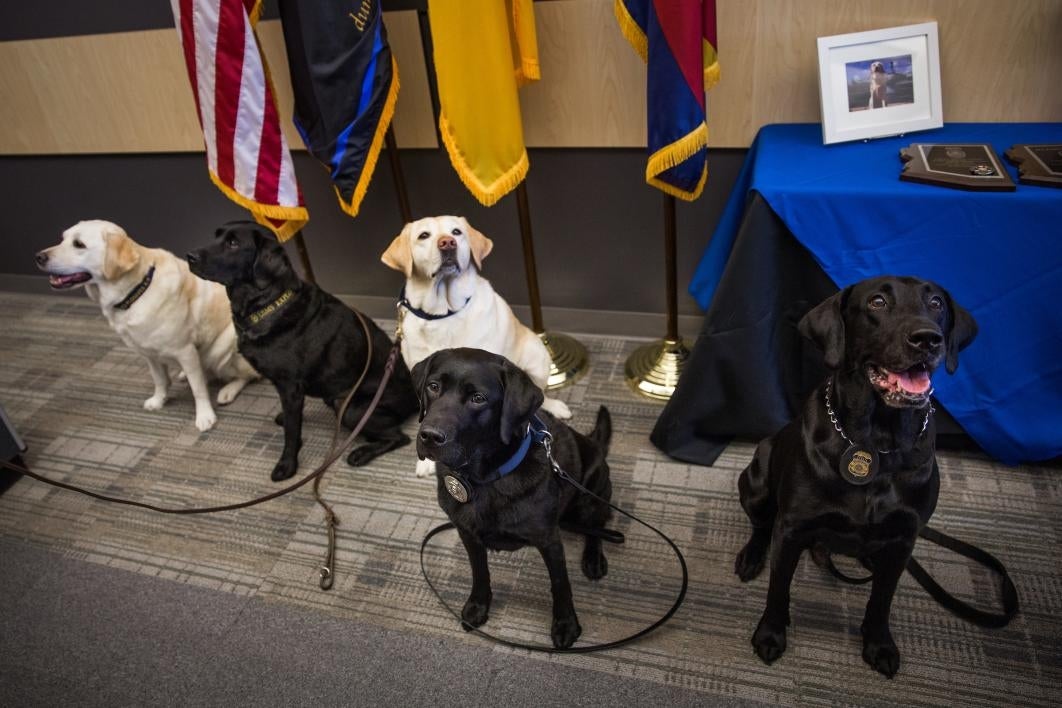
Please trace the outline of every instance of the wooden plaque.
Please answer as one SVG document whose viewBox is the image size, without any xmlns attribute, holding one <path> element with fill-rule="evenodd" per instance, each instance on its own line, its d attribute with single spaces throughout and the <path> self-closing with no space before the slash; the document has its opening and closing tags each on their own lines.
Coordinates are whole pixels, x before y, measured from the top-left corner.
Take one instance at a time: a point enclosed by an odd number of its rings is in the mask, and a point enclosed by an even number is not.
<svg viewBox="0 0 1062 708">
<path fill-rule="evenodd" d="M 1013 146 L 1005 152 L 1006 158 L 1013 164 L 1017 165 L 1019 169 L 1019 181 L 1024 184 L 1062 188 L 1062 144 L 1018 144 Z"/>
<path fill-rule="evenodd" d="M 901 180 L 975 191 L 1014 191 L 1016 187 L 991 145 L 987 144 L 924 144 L 916 143 L 900 151 L 900 157 L 905 163 L 900 175 Z"/>
</svg>

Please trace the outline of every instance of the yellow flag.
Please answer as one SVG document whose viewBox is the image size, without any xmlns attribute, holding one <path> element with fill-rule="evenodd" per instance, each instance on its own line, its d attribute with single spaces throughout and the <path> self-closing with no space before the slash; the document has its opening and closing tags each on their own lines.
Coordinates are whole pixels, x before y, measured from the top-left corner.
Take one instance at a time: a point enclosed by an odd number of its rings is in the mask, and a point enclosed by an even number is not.
<svg viewBox="0 0 1062 708">
<path fill-rule="evenodd" d="M 429 13 L 441 110 L 439 120 L 440 132 L 454 167 L 464 184 L 481 203 L 489 207 L 518 185 L 525 177 L 529 166 L 523 134 L 517 87 L 540 77 L 532 0 L 429 0 Z"/>
</svg>

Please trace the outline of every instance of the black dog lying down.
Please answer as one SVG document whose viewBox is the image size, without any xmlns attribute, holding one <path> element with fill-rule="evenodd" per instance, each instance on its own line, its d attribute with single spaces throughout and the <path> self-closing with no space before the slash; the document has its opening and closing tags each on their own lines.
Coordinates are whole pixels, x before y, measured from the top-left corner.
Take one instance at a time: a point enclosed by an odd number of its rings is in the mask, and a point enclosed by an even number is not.
<svg viewBox="0 0 1062 708">
<path fill-rule="evenodd" d="M 942 360 L 949 374 L 958 366 L 958 352 L 970 343 L 978 331 L 972 317 L 936 284 L 910 278 L 880 277 L 850 286 L 810 311 L 799 323 L 799 330 L 822 347 L 827 366 L 836 371 L 812 394 L 799 417 L 775 435 L 761 442 L 753 459 L 739 478 L 740 500 L 752 523 L 754 533 L 736 559 L 735 571 L 744 582 L 761 572 L 769 545 L 773 547 L 767 605 L 751 641 L 758 656 L 769 664 L 784 653 L 789 620 L 790 586 L 801 552 L 810 547 L 818 560 L 830 552 L 857 556 L 873 571 L 873 583 L 862 626 L 864 661 L 889 678 L 899 669 L 899 653 L 889 630 L 889 614 L 893 596 L 919 532 L 935 510 L 940 477 L 935 459 L 935 428 L 930 409 L 931 375 Z"/>
<path fill-rule="evenodd" d="M 216 231 L 216 244 L 190 252 L 186 257 L 193 274 L 225 285 L 231 304 L 240 353 L 277 388 L 283 411 L 276 421 L 284 426 L 285 448 L 270 477 L 279 482 L 296 474 L 305 395 L 320 398 L 336 411 L 354 385 L 363 368 L 368 349 L 364 330 L 353 310 L 328 293 L 298 277 L 281 245 L 258 224 L 244 221 L 225 224 Z M 399 427 L 418 407 L 407 367 L 399 356 L 392 376 L 379 403 L 363 430 L 364 443 L 353 449 L 346 460 L 353 466 L 364 465 L 379 455 L 410 442 Z M 343 423 L 349 428 L 356 426 L 378 388 L 392 343 L 372 320 L 363 316 L 372 338 L 372 362 L 365 379 L 347 409 Z"/>
<path fill-rule="evenodd" d="M 553 602 L 552 643 L 557 648 L 569 648 L 581 633 L 573 602 L 560 533 L 560 524 L 586 529 L 603 529 L 611 513 L 609 507 L 562 481 L 553 473 L 541 444 L 536 444 L 534 429 L 544 427 L 552 435 L 553 457 L 564 470 L 601 499 L 611 500 L 611 485 L 606 457 L 612 426 L 607 409 L 600 407 L 595 427 L 587 438 L 540 410 L 544 395 L 527 374 L 503 357 L 475 349 L 452 349 L 437 352 L 413 367 L 413 378 L 421 406 L 421 423 L 417 443 L 418 456 L 437 462 L 438 502 L 457 528 L 472 567 L 472 591 L 461 613 L 464 623 L 475 628 L 487 621 L 492 595 L 486 549 L 512 551 L 528 545 L 538 548 L 549 571 Z M 582 571 L 591 581 L 606 576 L 607 564 L 598 535 L 586 534 L 582 560 Z"/>
</svg>

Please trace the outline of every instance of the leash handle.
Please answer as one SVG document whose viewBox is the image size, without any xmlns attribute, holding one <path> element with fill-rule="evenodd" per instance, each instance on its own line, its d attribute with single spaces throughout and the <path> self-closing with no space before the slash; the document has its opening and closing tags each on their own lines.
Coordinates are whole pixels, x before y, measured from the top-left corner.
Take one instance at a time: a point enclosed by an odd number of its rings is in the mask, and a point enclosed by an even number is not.
<svg viewBox="0 0 1062 708">
<path fill-rule="evenodd" d="M 634 634 L 611 642 L 573 647 L 563 649 L 545 645 L 523 644 L 501 638 L 466 624 L 458 612 L 445 601 L 429 577 L 425 562 L 425 551 L 431 539 L 441 532 L 456 528 L 452 522 L 443 523 L 429 531 L 423 539 L 420 550 L 420 561 L 422 574 L 432 592 L 447 611 L 456 618 L 462 627 L 491 641 L 513 648 L 545 653 L 564 654 L 583 654 L 617 648 L 633 642 L 649 634 L 667 622 L 677 611 L 684 601 L 688 587 L 688 569 L 683 555 L 672 539 L 654 526 L 597 495 L 579 483 L 558 465 L 554 459 L 551 450 L 552 437 L 546 430 L 543 442 L 551 468 L 563 480 L 579 491 L 607 505 L 612 509 L 647 528 L 663 539 L 675 554 L 681 569 L 681 588 L 675 600 L 667 612 L 653 623 Z M 613 542 L 622 542 L 623 535 L 614 531 L 612 535 Z"/>
<path fill-rule="evenodd" d="M 1016 588 L 1003 563 L 986 551 L 927 526 L 918 533 L 920 537 L 966 557 L 994 571 L 1000 576 L 1003 607 L 1003 613 L 987 612 L 959 599 L 943 588 L 913 556 L 908 559 L 906 569 L 934 600 L 960 618 L 981 627 L 990 628 L 1002 628 L 1009 624 L 1019 611 L 1020 605 Z M 851 584 L 864 584 L 873 580 L 874 575 L 858 578 L 845 575 L 834 564 L 831 557 L 827 562 L 827 568 L 832 575 L 842 581 Z"/>
</svg>

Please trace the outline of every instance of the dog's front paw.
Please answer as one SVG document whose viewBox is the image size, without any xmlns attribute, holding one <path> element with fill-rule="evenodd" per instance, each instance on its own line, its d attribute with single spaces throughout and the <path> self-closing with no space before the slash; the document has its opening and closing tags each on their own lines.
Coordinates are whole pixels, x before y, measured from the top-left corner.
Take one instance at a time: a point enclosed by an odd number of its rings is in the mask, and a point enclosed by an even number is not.
<svg viewBox="0 0 1062 708">
<path fill-rule="evenodd" d="M 900 666 L 900 657 L 898 649 L 890 634 L 886 628 L 884 635 L 878 633 L 874 636 L 864 630 L 862 657 L 867 664 L 886 677 L 891 678 L 896 674 Z"/>
<path fill-rule="evenodd" d="M 583 555 L 582 562 L 582 570 L 585 576 L 591 580 L 597 580 L 606 576 L 608 571 L 608 564 L 607 559 L 599 547 L 595 552 L 588 549 Z"/>
<path fill-rule="evenodd" d="M 349 454 L 347 458 L 348 465 L 355 467 L 364 466 L 374 459 L 380 454 L 378 448 L 372 445 L 363 445 L 353 449 Z"/>
<path fill-rule="evenodd" d="M 293 460 L 292 461 L 281 459 L 275 466 L 271 474 L 272 481 L 277 482 L 291 478 L 297 470 L 297 461 Z"/>
<path fill-rule="evenodd" d="M 760 621 L 752 637 L 751 641 L 756 653 L 765 663 L 770 664 L 779 658 L 785 652 L 787 644 L 785 625 L 778 627 L 773 626 L 764 617 Z"/>
<path fill-rule="evenodd" d="M 571 418 L 572 414 L 570 409 L 564 401 L 550 397 L 546 397 L 541 407 L 555 417 L 562 420 L 567 420 Z"/>
<path fill-rule="evenodd" d="M 196 413 L 196 417 L 195 424 L 197 429 L 201 432 L 205 432 L 211 429 L 216 424 L 217 420 L 216 415 L 213 410 L 208 410 Z"/>
<path fill-rule="evenodd" d="M 572 646 L 581 634 L 581 627 L 577 619 L 577 617 L 574 613 L 568 617 L 556 618 L 553 621 L 551 631 L 551 637 L 554 647 L 560 649 L 566 649 Z"/>
<path fill-rule="evenodd" d="M 147 399 L 143 403 L 143 409 L 150 411 L 156 411 L 161 409 L 164 405 L 167 399 L 166 396 L 153 395 L 153 396 Z"/>
<path fill-rule="evenodd" d="M 434 477 L 436 472 L 436 466 L 434 461 L 425 459 L 423 460 L 418 460 L 416 466 L 416 475 L 418 478 L 429 477 Z"/>
<path fill-rule="evenodd" d="M 767 548 L 752 538 L 737 555 L 735 561 L 735 572 L 742 582 L 747 582 L 757 577 L 764 568 Z"/>
<path fill-rule="evenodd" d="M 491 598 L 487 597 L 485 601 L 481 602 L 470 596 L 464 606 L 461 613 L 462 625 L 465 631 L 469 631 L 484 624 L 488 618 Z"/>
<path fill-rule="evenodd" d="M 226 405 L 232 402 L 242 390 L 246 383 L 240 380 L 236 380 L 228 383 L 219 390 L 217 397 L 217 402 L 221 405 Z"/>
</svg>

